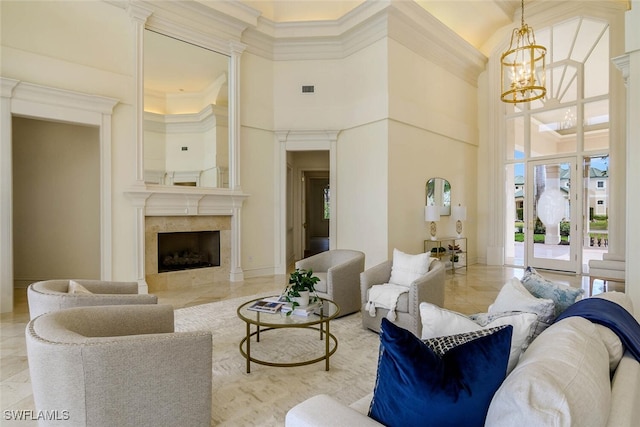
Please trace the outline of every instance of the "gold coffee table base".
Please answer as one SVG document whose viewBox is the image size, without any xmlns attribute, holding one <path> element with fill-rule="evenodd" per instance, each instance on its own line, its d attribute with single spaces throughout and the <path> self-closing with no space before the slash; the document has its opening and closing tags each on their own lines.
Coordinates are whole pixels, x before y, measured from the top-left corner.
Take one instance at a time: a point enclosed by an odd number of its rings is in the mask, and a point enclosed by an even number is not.
<svg viewBox="0 0 640 427">
<path fill-rule="evenodd" d="M 266 328 L 258 331 L 250 332 L 250 324 L 247 324 L 248 334 L 245 338 L 243 338 L 239 345 L 240 352 L 243 357 L 247 359 L 246 372 L 250 374 L 250 361 L 261 365 L 277 367 L 293 367 L 309 365 L 325 360 L 325 370 L 329 372 L 330 366 L 330 357 L 336 352 L 338 345 L 337 338 L 329 332 L 324 333 L 323 328 L 315 327 L 303 327 L 301 328 L 319 331 L 321 334 L 329 337 L 333 343 L 331 345 L 330 340 L 323 337 L 320 339 L 325 341 L 325 355 L 309 360 L 297 362 L 272 362 L 255 358 L 250 356 L 251 342 L 250 344 L 251 337 L 255 336 L 259 337 L 261 333 L 280 328 Z M 247 342 L 249 342 L 246 352 L 244 348 Z"/>
<path fill-rule="evenodd" d="M 330 321 L 338 316 L 340 310 L 339 306 L 330 300 L 321 298 L 322 303 L 319 313 L 313 313 L 306 317 L 293 315 L 287 316 L 283 313 L 267 313 L 252 311 L 248 309 L 253 303 L 264 298 L 259 298 L 243 303 L 237 310 L 238 317 L 246 323 L 246 333 L 239 345 L 240 354 L 246 359 L 246 372 L 250 374 L 250 366 L 251 362 L 267 366 L 282 367 L 293 367 L 313 364 L 325 360 L 325 371 L 330 370 L 330 357 L 336 352 L 338 345 L 337 337 L 330 332 Z M 259 343 L 261 333 L 279 329 L 288 329 L 286 328 L 307 329 L 319 332 L 319 339 L 324 342 L 324 355 L 297 362 L 277 362 L 251 356 L 251 346 Z M 251 325 L 256 325 L 255 331 L 251 332 Z M 251 343 L 254 336 L 256 341 Z"/>
</svg>

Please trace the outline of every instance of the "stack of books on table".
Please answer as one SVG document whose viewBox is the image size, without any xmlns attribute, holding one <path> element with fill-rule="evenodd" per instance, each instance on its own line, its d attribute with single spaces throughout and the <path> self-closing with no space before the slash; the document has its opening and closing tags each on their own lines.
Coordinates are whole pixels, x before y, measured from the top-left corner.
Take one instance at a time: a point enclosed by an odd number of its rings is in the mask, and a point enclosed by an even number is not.
<svg viewBox="0 0 640 427">
<path fill-rule="evenodd" d="M 301 316 L 306 317 L 314 313 L 320 307 L 320 303 L 316 302 L 308 305 L 304 307 L 299 307 L 299 306 L 292 310 L 292 307 L 289 305 L 285 305 L 281 308 L 282 312 L 287 313 L 292 311 L 291 315 Z"/>
<path fill-rule="evenodd" d="M 249 310 L 262 312 L 267 313 L 276 313 L 281 310 L 285 303 L 276 301 L 266 300 L 260 300 L 255 302 L 250 306 L 248 308 Z"/>
</svg>

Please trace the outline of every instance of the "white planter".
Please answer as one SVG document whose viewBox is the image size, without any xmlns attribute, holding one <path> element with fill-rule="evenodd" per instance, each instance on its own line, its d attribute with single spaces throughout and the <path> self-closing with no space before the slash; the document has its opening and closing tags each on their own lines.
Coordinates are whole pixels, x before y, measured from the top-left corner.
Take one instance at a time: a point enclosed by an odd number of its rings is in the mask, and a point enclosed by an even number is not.
<svg viewBox="0 0 640 427">
<path fill-rule="evenodd" d="M 299 291 L 300 297 L 292 297 L 292 300 L 297 303 L 299 307 L 305 307 L 309 305 L 309 301 L 310 293 L 309 291 Z"/>
</svg>

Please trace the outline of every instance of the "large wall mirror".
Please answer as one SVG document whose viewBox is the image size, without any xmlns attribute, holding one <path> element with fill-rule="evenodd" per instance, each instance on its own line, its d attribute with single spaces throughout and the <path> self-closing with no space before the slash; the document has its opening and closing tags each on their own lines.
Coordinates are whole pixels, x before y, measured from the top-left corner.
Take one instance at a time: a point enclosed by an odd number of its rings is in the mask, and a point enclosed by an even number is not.
<svg viewBox="0 0 640 427">
<path fill-rule="evenodd" d="M 230 60 L 229 56 L 146 29 L 144 35 L 144 181 L 150 184 L 229 188 L 229 72 Z"/>
<path fill-rule="evenodd" d="M 427 181 L 426 188 L 426 205 L 429 206 L 433 205 L 440 207 L 440 216 L 447 216 L 451 214 L 451 188 L 450 184 L 446 179 L 438 178 L 432 178 Z"/>
</svg>

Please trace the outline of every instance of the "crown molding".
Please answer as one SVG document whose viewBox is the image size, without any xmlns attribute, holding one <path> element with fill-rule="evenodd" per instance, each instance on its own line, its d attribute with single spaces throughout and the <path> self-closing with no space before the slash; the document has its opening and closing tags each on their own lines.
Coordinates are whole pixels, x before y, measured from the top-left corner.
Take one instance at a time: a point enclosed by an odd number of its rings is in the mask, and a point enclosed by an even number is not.
<svg viewBox="0 0 640 427">
<path fill-rule="evenodd" d="M 303 60 L 342 59 L 386 37 L 391 38 L 429 60 L 440 64 L 451 72 L 473 85 L 477 86 L 477 77 L 484 70 L 487 57 L 413 1 L 384 0 L 377 2 L 365 2 L 338 20 L 288 23 L 274 23 L 260 17 L 258 27 L 248 28 L 243 34 L 243 42 L 248 45 L 247 51 L 272 60 Z"/>
<path fill-rule="evenodd" d="M 447 70 L 475 87 L 479 74 L 485 70 L 488 58 L 482 53 L 414 2 L 398 2 L 389 12 L 389 37 L 410 49 L 417 54 L 441 66 Z"/>
</svg>

